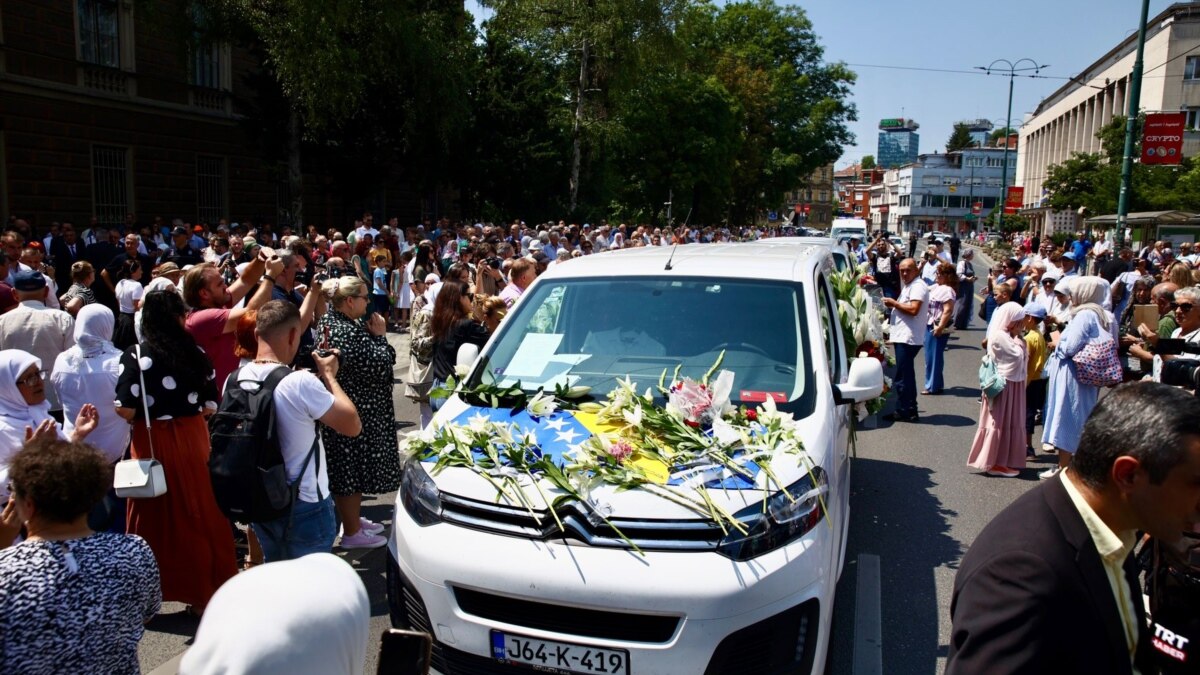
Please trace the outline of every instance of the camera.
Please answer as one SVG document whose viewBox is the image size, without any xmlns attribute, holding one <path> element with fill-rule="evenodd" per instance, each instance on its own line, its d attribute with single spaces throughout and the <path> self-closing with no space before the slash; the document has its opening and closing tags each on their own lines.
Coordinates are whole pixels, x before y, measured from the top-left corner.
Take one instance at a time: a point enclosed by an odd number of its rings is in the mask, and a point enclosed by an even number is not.
<svg viewBox="0 0 1200 675">
<path fill-rule="evenodd" d="M 1200 360 L 1179 358 L 1163 362 L 1160 380 L 1164 384 L 1182 387 L 1196 391 L 1200 391 Z"/>
<path fill-rule="evenodd" d="M 485 260 L 485 262 L 488 266 L 494 269 L 498 270 L 501 268 L 502 260 L 498 257 L 490 257 Z"/>
</svg>

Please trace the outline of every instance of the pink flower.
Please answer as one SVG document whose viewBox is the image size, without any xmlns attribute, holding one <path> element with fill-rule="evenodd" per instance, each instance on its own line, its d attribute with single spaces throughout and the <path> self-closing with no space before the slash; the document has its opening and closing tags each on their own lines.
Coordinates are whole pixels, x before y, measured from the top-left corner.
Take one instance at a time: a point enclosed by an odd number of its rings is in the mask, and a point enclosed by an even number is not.
<svg viewBox="0 0 1200 675">
<path fill-rule="evenodd" d="M 611 443 L 606 449 L 607 453 L 618 463 L 623 463 L 633 454 L 634 450 L 632 446 L 627 442 L 618 440 Z"/>
</svg>

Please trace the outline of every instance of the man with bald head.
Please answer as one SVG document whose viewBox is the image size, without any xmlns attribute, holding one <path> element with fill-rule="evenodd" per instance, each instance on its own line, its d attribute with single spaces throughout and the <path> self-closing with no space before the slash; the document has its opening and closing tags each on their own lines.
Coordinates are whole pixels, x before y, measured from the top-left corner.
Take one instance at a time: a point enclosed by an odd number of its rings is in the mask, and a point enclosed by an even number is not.
<svg viewBox="0 0 1200 675">
<path fill-rule="evenodd" d="M 905 258 L 897 265 L 902 285 L 897 299 L 885 298 L 882 304 L 892 310 L 889 318 L 890 330 L 890 341 L 894 349 L 896 361 L 896 375 L 894 383 L 898 401 L 894 412 L 884 418 L 893 421 L 918 422 L 919 417 L 916 399 L 915 359 L 925 341 L 926 315 L 929 293 L 928 288 L 918 275 L 917 263 L 911 258 Z"/>
</svg>

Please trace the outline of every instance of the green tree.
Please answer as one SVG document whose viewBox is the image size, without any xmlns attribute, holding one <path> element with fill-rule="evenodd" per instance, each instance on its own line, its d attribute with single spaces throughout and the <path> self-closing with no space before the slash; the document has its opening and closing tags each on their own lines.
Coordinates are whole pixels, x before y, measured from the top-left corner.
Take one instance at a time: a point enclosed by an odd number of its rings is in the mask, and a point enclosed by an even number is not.
<svg viewBox="0 0 1200 675">
<path fill-rule="evenodd" d="M 301 141 L 341 148 L 332 154 L 346 160 L 359 149 L 378 160 L 390 159 L 393 153 L 422 168 L 421 176 L 436 177 L 446 168 L 454 133 L 469 121 L 466 88 L 472 78 L 473 26 L 464 8 L 413 0 L 201 0 L 213 22 L 208 30 L 252 47 L 261 54 L 267 74 L 277 86 L 286 108 L 286 153 L 293 198 L 293 218 L 303 222 Z"/>
<path fill-rule="evenodd" d="M 571 138 L 571 150 L 567 200 L 569 211 L 576 211 L 584 177 L 593 156 L 602 154 L 619 128 L 610 118 L 612 103 L 629 83 L 637 80 L 644 66 L 671 59 L 675 50 L 672 29 L 686 0 L 512 0 L 485 0 L 484 4 L 496 13 L 487 23 L 486 30 L 526 46 L 557 66 L 558 85 L 563 95 L 558 105 L 560 118 L 568 121 Z"/>
<path fill-rule="evenodd" d="M 946 153 L 954 152 L 973 147 L 975 143 L 970 134 L 969 126 L 963 123 L 956 123 L 953 128 L 952 134 L 946 142 Z"/>
<path fill-rule="evenodd" d="M 625 177 L 618 198 L 652 219 L 658 220 L 668 196 L 672 196 L 674 215 L 682 221 L 690 211 L 693 219 L 702 222 L 718 221 L 725 217 L 732 187 L 734 159 L 740 147 L 739 120 L 741 109 L 737 100 L 713 77 L 690 72 L 676 73 L 664 72 L 645 78 L 640 87 L 627 97 L 618 112 L 623 124 L 622 142 L 618 144 L 616 166 L 618 174 Z"/>
<path fill-rule="evenodd" d="M 562 187 L 568 181 L 571 140 L 560 105 L 564 95 L 554 63 L 526 45 L 519 44 L 496 31 L 489 33 L 484 44 L 478 81 L 471 94 L 475 122 L 469 140 L 468 161 L 462 162 L 461 183 L 467 197 L 467 206 L 483 217 L 498 221 L 516 216 L 531 221 L 557 219 L 566 207 Z"/>
<path fill-rule="evenodd" d="M 866 171 L 875 168 L 876 162 L 874 155 L 868 155 L 864 155 L 860 163 L 860 169 Z"/>
<path fill-rule="evenodd" d="M 766 0 L 745 0 L 720 7 L 702 3 L 686 15 L 682 31 L 689 41 L 691 62 L 698 68 L 711 68 L 716 78 L 740 103 L 740 140 L 733 164 L 729 217 L 732 222 L 745 222 L 751 214 L 780 202 L 785 192 L 798 187 L 813 170 L 835 160 L 853 137 L 846 125 L 857 118 L 855 107 L 847 100 L 855 75 L 842 64 L 823 63 L 823 51 L 803 10 L 794 6 L 781 7 Z"/>
</svg>

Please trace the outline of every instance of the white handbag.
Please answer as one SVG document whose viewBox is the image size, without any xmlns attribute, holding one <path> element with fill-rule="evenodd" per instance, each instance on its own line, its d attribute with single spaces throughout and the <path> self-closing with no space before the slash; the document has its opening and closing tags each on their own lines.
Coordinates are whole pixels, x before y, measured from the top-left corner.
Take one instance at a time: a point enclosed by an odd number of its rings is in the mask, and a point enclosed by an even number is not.
<svg viewBox="0 0 1200 675">
<path fill-rule="evenodd" d="M 140 345 L 135 348 L 138 362 L 138 368 L 147 438 L 150 445 L 151 459 L 130 459 L 119 461 L 114 468 L 114 489 L 117 497 L 137 499 L 152 498 L 162 495 L 168 490 L 162 465 L 154 457 L 154 453 L 144 373 L 140 365 Z"/>
</svg>

